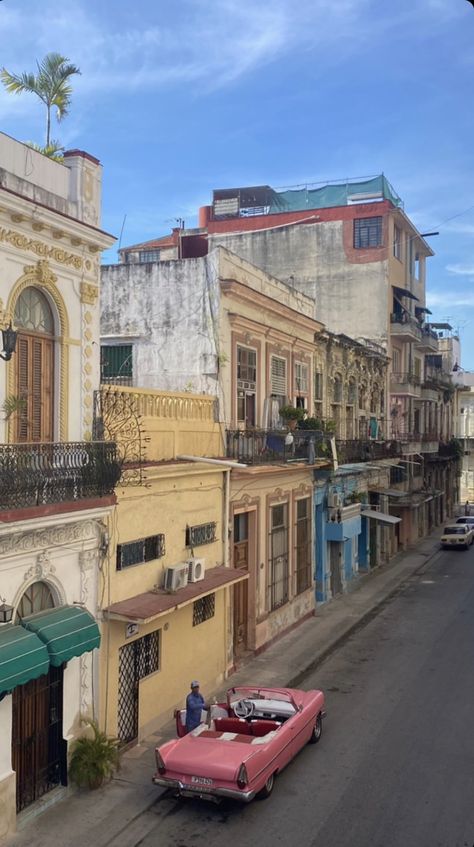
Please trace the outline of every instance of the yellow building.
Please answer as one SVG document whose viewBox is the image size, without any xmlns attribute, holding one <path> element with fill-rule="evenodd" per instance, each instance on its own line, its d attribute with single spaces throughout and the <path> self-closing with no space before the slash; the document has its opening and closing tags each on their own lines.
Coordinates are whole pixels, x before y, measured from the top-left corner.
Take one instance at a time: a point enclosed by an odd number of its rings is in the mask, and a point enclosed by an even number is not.
<svg viewBox="0 0 474 847">
<path fill-rule="evenodd" d="M 228 653 L 233 584 L 247 579 L 247 575 L 228 567 L 228 489 L 229 462 L 198 461 L 200 456 L 219 455 L 221 442 L 218 424 L 214 422 L 214 398 L 125 388 L 103 390 L 102 419 L 106 434 L 115 436 L 128 460 L 117 493 L 117 508 L 111 527 L 109 551 L 102 570 L 101 605 L 103 616 L 100 685 L 102 726 L 126 744 L 146 736 L 170 718 L 175 707 L 182 706 L 192 678 L 198 678 L 204 692 L 213 690 L 224 679 L 232 660 Z M 140 437 L 146 440 L 146 461 L 130 462 L 132 454 L 140 452 Z M 197 461 L 177 458 L 190 453 Z"/>
</svg>

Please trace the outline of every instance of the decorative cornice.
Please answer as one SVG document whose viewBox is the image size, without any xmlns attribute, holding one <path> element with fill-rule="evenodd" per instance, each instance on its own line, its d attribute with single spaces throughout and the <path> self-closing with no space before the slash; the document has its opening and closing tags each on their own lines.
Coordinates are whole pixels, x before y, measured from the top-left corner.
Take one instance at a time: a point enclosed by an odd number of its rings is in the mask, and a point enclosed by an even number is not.
<svg viewBox="0 0 474 847">
<path fill-rule="evenodd" d="M 16 231 L 0 227 L 0 242 L 5 242 L 21 250 L 28 250 L 44 258 L 49 258 L 60 264 L 71 266 L 80 271 L 83 266 L 83 259 L 58 247 L 49 246 L 41 241 L 32 239 Z"/>
<path fill-rule="evenodd" d="M 99 528 L 98 522 L 91 520 L 53 527 L 47 529 L 28 531 L 20 533 L 13 533 L 0 539 L 0 555 L 24 553 L 39 548 L 49 548 L 66 544 L 77 541 L 82 541 L 89 538 L 98 538 Z M 37 567 L 44 562 L 37 560 Z"/>
</svg>

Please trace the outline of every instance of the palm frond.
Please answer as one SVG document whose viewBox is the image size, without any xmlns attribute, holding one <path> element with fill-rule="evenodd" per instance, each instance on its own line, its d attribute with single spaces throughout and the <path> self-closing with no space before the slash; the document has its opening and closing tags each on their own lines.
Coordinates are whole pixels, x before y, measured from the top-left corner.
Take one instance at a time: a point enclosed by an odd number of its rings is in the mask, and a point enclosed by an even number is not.
<svg viewBox="0 0 474 847">
<path fill-rule="evenodd" d="M 3 68 L 0 73 L 0 77 L 6 89 L 10 93 L 14 93 L 18 94 L 26 92 L 37 94 L 37 80 L 34 74 L 25 72 L 18 75 L 9 73 L 6 68 Z"/>
</svg>

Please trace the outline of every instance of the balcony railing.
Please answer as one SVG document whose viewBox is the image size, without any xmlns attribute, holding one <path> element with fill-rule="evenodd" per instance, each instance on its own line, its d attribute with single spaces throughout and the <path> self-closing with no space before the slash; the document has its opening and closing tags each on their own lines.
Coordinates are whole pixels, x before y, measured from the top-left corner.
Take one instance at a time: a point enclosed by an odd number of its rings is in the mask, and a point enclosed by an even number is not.
<svg viewBox="0 0 474 847">
<path fill-rule="evenodd" d="M 442 369 L 431 365 L 425 365 L 424 382 L 429 385 L 433 384 L 437 386 L 450 387 L 453 385 L 451 375 Z"/>
<path fill-rule="evenodd" d="M 343 464 L 395 457 L 401 454 L 401 446 L 396 440 L 386 441 L 360 440 L 336 440 L 336 447 L 339 464 Z"/>
<path fill-rule="evenodd" d="M 391 313 L 390 318 L 392 334 L 401 336 L 405 336 L 405 335 L 413 337 L 420 340 L 422 336 L 420 324 L 417 320 L 406 313 L 398 314 L 400 313 Z"/>
<path fill-rule="evenodd" d="M 227 457 L 246 464 L 261 464 L 298 461 L 305 461 L 312 464 L 316 458 L 327 457 L 331 456 L 327 436 L 320 431 L 304 430 L 297 430 L 289 432 L 282 430 L 227 430 Z"/>
<path fill-rule="evenodd" d="M 121 469 L 117 458 L 116 445 L 110 442 L 66 442 L 64 443 L 34 443 L 0 444 L 0 511 L 2 511 L 102 497 L 113 493 L 114 488 L 120 477 Z"/>
</svg>

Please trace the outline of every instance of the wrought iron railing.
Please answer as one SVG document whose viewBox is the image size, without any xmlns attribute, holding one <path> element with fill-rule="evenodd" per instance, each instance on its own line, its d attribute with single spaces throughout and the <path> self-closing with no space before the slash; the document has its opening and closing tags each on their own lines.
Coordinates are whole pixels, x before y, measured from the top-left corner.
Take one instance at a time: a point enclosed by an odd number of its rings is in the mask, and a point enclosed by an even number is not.
<svg viewBox="0 0 474 847">
<path fill-rule="evenodd" d="M 305 461 L 311 463 L 317 458 L 330 456 L 330 449 L 327 436 L 320 431 L 304 430 L 287 431 L 283 430 L 227 430 L 227 457 L 246 464 L 264 464 L 278 462 Z"/>
<path fill-rule="evenodd" d="M 407 372 L 403 373 L 399 372 L 392 372 L 390 375 L 390 384 L 402 384 L 421 385 L 421 377 L 413 372 Z"/>
<path fill-rule="evenodd" d="M 64 443 L 32 443 L 0 444 L 0 511 L 101 497 L 111 494 L 120 477 L 121 469 L 118 460 L 115 442 L 66 442 Z"/>
<path fill-rule="evenodd" d="M 397 440 L 385 441 L 359 440 L 344 440 L 336 439 L 336 445 L 337 455 L 339 463 L 343 464 L 395 457 L 401 454 L 401 445 Z"/>
</svg>

